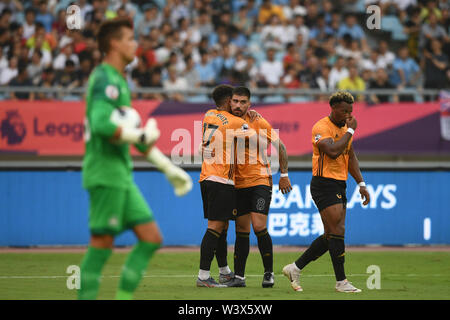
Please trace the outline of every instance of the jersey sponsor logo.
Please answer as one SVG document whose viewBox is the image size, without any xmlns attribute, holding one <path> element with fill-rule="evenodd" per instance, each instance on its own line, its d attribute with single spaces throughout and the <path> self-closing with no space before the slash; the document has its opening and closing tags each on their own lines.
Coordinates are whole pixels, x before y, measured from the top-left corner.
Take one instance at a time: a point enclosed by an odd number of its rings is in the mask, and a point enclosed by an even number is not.
<svg viewBox="0 0 450 320">
<path fill-rule="evenodd" d="M 336 194 L 336 195 L 338 199 L 342 199 L 342 195 L 340 194 Z"/>
<path fill-rule="evenodd" d="M 315 142 L 318 142 L 320 140 L 321 136 L 320 134 L 316 134 L 314 138 Z"/>
<path fill-rule="evenodd" d="M 15 145 L 21 143 L 25 137 L 27 132 L 25 124 L 22 118 L 17 110 L 10 110 L 6 112 L 6 118 L 1 121 L 0 126 L 1 138 L 2 140 L 6 138 L 7 145 Z"/>
<path fill-rule="evenodd" d="M 108 98 L 113 100 L 117 99 L 119 95 L 119 91 L 116 86 L 112 85 L 108 85 L 105 89 L 105 94 Z"/>
</svg>

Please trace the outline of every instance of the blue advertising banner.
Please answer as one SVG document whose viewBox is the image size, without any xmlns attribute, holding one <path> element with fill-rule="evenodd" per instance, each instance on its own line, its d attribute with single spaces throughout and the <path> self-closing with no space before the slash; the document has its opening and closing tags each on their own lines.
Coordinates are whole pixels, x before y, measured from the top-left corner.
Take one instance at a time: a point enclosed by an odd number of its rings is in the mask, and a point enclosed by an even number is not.
<svg viewBox="0 0 450 320">
<path fill-rule="evenodd" d="M 364 175 L 372 200 L 368 207 L 363 207 L 358 189 L 353 179 L 349 179 L 347 188 L 346 243 L 352 245 L 381 244 L 386 245 L 427 244 L 450 244 L 450 211 L 449 207 L 450 183 L 450 171 L 368 171 Z M 88 194 L 81 186 L 81 176 L 79 171 L 0 171 L 0 246 L 63 245 L 83 245 L 89 242 L 88 221 Z M 204 219 L 199 184 L 195 183 L 192 191 L 181 199 L 174 195 L 173 190 L 163 175 L 155 171 L 138 171 L 133 174 L 137 183 L 153 211 L 164 237 L 164 245 L 199 245 L 207 225 Z M 290 178 L 294 189 L 285 196 L 278 189 L 278 185 L 274 185 L 270 213 L 268 219 L 268 229 L 275 245 L 307 245 L 324 231 L 320 216 L 309 192 L 311 171 L 290 171 Z M 116 239 L 116 245 L 131 245 L 136 241 L 132 232 L 125 232 Z M 228 241 L 234 243 L 234 222 L 230 222 Z M 193 180 L 198 181 L 199 171 L 190 171 Z M 252 232 L 251 244 L 256 245 L 256 239 Z M 274 183 L 280 178 L 275 174 Z"/>
</svg>

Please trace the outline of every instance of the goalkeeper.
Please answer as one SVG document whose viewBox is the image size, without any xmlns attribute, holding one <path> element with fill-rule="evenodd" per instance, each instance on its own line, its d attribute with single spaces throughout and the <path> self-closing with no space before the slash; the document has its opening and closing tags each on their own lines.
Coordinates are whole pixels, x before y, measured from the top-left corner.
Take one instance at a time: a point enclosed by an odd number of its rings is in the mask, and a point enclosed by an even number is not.
<svg viewBox="0 0 450 320">
<path fill-rule="evenodd" d="M 107 20 L 100 26 L 97 38 L 99 49 L 104 55 L 103 63 L 92 72 L 89 79 L 86 100 L 86 149 L 82 168 L 83 187 L 89 192 L 89 227 L 91 235 L 89 246 L 81 264 L 81 287 L 78 293 L 78 299 L 93 299 L 97 298 L 102 269 L 112 252 L 115 236 L 127 229 L 132 229 L 139 240 L 129 254 L 122 271 L 116 299 L 131 299 L 155 251 L 160 247 L 162 239 L 159 229 L 151 211 L 134 181 L 132 175 L 132 161 L 128 145 L 133 144 L 138 150 L 145 154 L 148 160 L 164 173 L 174 187 L 176 195 L 181 196 L 192 190 L 192 181 L 189 175 L 166 158 L 154 145 L 160 134 L 154 119 L 149 119 L 143 129 L 126 121 L 126 110 L 132 114 L 130 93 L 124 73 L 124 69 L 134 58 L 137 44 L 134 38 L 133 27 L 129 20 L 121 19 Z"/>
</svg>

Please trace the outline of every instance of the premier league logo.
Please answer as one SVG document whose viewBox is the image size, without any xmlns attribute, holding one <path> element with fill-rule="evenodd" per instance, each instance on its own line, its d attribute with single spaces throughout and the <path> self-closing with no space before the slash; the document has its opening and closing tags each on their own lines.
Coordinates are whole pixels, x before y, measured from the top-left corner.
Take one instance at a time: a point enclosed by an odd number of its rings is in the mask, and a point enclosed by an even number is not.
<svg viewBox="0 0 450 320">
<path fill-rule="evenodd" d="M 21 143 L 26 135 L 26 128 L 22 118 L 19 114 L 17 110 L 11 110 L 6 112 L 6 118 L 1 121 L 0 125 L 1 139 L 6 139 L 8 145 L 16 145 Z"/>
</svg>

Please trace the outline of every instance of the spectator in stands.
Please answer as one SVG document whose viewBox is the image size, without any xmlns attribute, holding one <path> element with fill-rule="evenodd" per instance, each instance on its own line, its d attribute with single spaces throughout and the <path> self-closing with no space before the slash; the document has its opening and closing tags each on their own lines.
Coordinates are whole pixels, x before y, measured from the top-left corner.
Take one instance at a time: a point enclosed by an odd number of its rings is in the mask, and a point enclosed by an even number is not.
<svg viewBox="0 0 450 320">
<path fill-rule="evenodd" d="M 344 57 L 340 56 L 338 56 L 336 62 L 332 68 L 330 72 L 329 79 L 330 87 L 333 91 L 336 88 L 338 83 L 343 79 L 348 77 L 349 75 L 348 69 L 346 67 L 346 61 Z"/>
<path fill-rule="evenodd" d="M 206 37 L 210 35 L 214 30 L 213 24 L 211 22 L 210 16 L 208 15 L 208 11 L 205 9 L 203 9 L 199 11 L 198 22 L 197 20 L 198 26 L 198 30 L 200 34 L 201 37 Z"/>
<path fill-rule="evenodd" d="M 232 22 L 234 26 L 235 26 L 239 29 L 241 33 L 248 37 L 252 34 L 252 31 L 254 23 L 254 18 L 249 16 L 248 15 L 248 6 L 242 6 L 237 14 L 233 15 Z"/>
<path fill-rule="evenodd" d="M 394 53 L 393 52 L 389 50 L 389 45 L 387 41 L 383 40 L 379 42 L 378 46 L 379 58 L 380 62 L 388 66 L 392 65 L 396 57 Z"/>
<path fill-rule="evenodd" d="M 1 11 L 0 12 L 0 28 L 9 28 L 9 26 L 12 20 L 12 11 L 8 8 L 6 8 Z"/>
<path fill-rule="evenodd" d="M 339 81 L 338 85 L 338 89 L 340 90 L 355 91 L 363 91 L 367 88 L 366 87 L 364 80 L 359 76 L 357 67 L 353 66 L 349 66 L 349 76 Z M 362 101 L 364 99 L 364 95 L 362 94 L 358 94 L 356 98 L 358 101 Z"/>
<path fill-rule="evenodd" d="M 39 87 L 46 88 L 54 88 L 56 84 L 56 80 L 55 73 L 51 66 L 49 67 L 44 70 L 42 77 L 38 85 Z M 57 98 L 57 94 L 55 93 L 48 93 L 38 92 L 40 93 L 36 93 L 36 98 L 40 100 L 52 100 Z"/>
<path fill-rule="evenodd" d="M 46 32 L 43 24 L 39 22 L 37 22 L 35 26 L 35 31 L 34 35 L 29 38 L 26 42 L 26 46 L 30 48 L 35 48 L 36 46 L 36 41 L 40 40 L 41 46 L 38 48 L 41 50 L 45 50 L 50 52 L 57 47 L 57 42 L 55 38 L 49 33 Z"/>
<path fill-rule="evenodd" d="M 318 88 L 318 85 L 317 80 L 320 76 L 321 74 L 319 60 L 316 56 L 313 56 L 309 58 L 307 62 L 306 67 L 300 74 L 300 79 L 302 83 L 304 88 Z"/>
<path fill-rule="evenodd" d="M 197 62 L 195 69 L 197 70 L 200 80 L 201 86 L 203 86 L 210 87 L 215 85 L 215 79 L 217 75 L 211 62 L 209 58 L 209 54 L 207 52 L 203 51 L 200 55 L 201 55 L 201 60 L 198 64 Z"/>
<path fill-rule="evenodd" d="M 282 50 L 284 46 L 282 40 L 284 36 L 284 29 L 280 19 L 277 15 L 273 14 L 269 19 L 267 24 L 262 28 L 261 35 L 261 41 L 263 42 L 265 49 L 270 47 L 275 48 L 278 50 Z"/>
<path fill-rule="evenodd" d="M 283 8 L 283 13 L 284 15 L 287 20 L 292 20 L 297 15 L 305 16 L 307 13 L 307 9 L 303 6 L 301 5 L 299 0 L 291 0 L 288 5 L 284 5 Z"/>
<path fill-rule="evenodd" d="M 79 59 L 77 55 L 73 53 L 73 41 L 71 38 L 67 38 L 63 40 L 65 41 L 61 41 L 59 47 L 60 48 L 60 52 L 56 57 L 53 62 L 53 69 L 57 70 L 61 70 L 65 68 L 66 66 L 66 61 L 71 59 L 73 63 L 77 66 L 79 65 Z"/>
<path fill-rule="evenodd" d="M 80 83 L 79 74 L 76 70 L 74 61 L 70 60 L 72 59 L 67 59 L 65 62 L 64 68 L 61 70 L 57 70 L 55 79 L 56 85 L 62 87 L 66 88 L 71 89 L 78 87 Z"/>
<path fill-rule="evenodd" d="M 135 86 L 135 88 L 150 87 L 150 83 L 151 75 L 150 70 L 147 66 L 147 62 L 145 56 L 144 58 L 143 56 L 138 59 L 138 63 L 137 67 L 132 70 L 131 75 L 132 80 Z"/>
<path fill-rule="evenodd" d="M 140 22 L 138 23 L 137 28 L 137 32 L 138 36 L 148 36 L 152 28 L 159 28 L 162 23 L 162 16 L 159 12 L 157 7 L 151 4 L 148 4 L 144 5 L 143 10 L 144 15 Z"/>
<path fill-rule="evenodd" d="M 266 24 L 273 15 L 274 15 L 278 16 L 280 20 L 284 20 L 285 19 L 283 11 L 283 8 L 277 5 L 272 4 L 270 0 L 263 0 L 261 5 L 260 8 L 258 16 L 258 22 L 262 24 Z"/>
<path fill-rule="evenodd" d="M 442 50 L 442 46 L 441 42 L 437 39 L 431 39 L 431 51 L 425 50 L 421 63 L 422 70 L 424 71 L 425 80 L 424 87 L 428 89 L 439 89 L 448 88 L 448 85 L 446 73 L 449 67 L 449 57 Z"/>
<path fill-rule="evenodd" d="M 181 76 L 178 76 L 177 71 L 175 66 L 170 66 L 168 69 L 168 75 L 169 75 L 168 79 L 163 82 L 163 88 L 168 91 L 168 95 L 169 99 L 177 101 L 183 101 L 185 100 L 185 96 L 184 94 L 180 92 L 176 92 L 170 93 L 170 90 L 184 90 L 188 89 L 188 84 L 185 78 Z"/>
<path fill-rule="evenodd" d="M 57 19 L 54 20 L 51 27 L 52 31 L 58 35 L 58 37 L 60 37 L 65 34 L 65 33 L 67 29 L 66 14 L 66 9 L 60 9 L 59 11 L 58 9 Z"/>
<path fill-rule="evenodd" d="M 407 46 L 400 48 L 398 53 L 398 57 L 394 60 L 393 65 L 393 72 L 392 76 L 390 80 L 398 89 L 402 89 L 408 87 L 416 87 L 418 78 L 420 75 L 419 71 L 420 71 L 419 65 L 413 59 L 409 57 L 409 51 Z"/>
<path fill-rule="evenodd" d="M 24 29 L 23 36 L 25 40 L 29 39 L 35 32 L 35 11 L 30 8 L 28 8 L 25 12 L 25 21 L 23 24 Z"/>
<path fill-rule="evenodd" d="M 18 58 L 14 55 L 9 58 L 7 67 L 1 70 L 0 79 L 0 85 L 8 85 L 10 81 L 18 75 Z"/>
<path fill-rule="evenodd" d="M 42 52 L 39 50 L 35 50 L 32 55 L 31 58 L 31 62 L 27 67 L 27 71 L 28 75 L 31 80 L 33 85 L 37 85 L 39 82 L 41 78 L 42 73 L 45 67 L 45 66 L 42 60 Z"/>
<path fill-rule="evenodd" d="M 87 57 L 86 57 L 80 60 L 80 69 L 78 73 L 80 82 L 78 86 L 83 87 L 87 86 L 89 76 L 93 69 L 92 66 L 92 60 Z"/>
<path fill-rule="evenodd" d="M 163 88 L 162 81 L 162 72 L 160 67 L 155 67 L 151 69 L 150 87 L 158 89 L 162 89 Z M 164 94 L 158 93 L 151 93 L 143 96 L 145 99 L 149 99 L 161 101 L 167 98 Z"/>
<path fill-rule="evenodd" d="M 269 48 L 267 51 L 267 55 L 266 60 L 262 62 L 260 68 L 259 72 L 262 77 L 262 86 L 275 88 L 280 85 L 280 80 L 284 73 L 282 61 L 275 60 L 275 49 Z"/>
<path fill-rule="evenodd" d="M 313 41 L 312 45 L 316 46 L 324 42 L 329 38 L 327 37 L 334 35 L 334 32 L 332 28 L 327 25 L 325 20 L 325 16 L 324 14 L 320 14 L 317 21 L 317 25 L 316 25 L 310 30 L 309 34 L 309 38 Z"/>
<path fill-rule="evenodd" d="M 395 88 L 389 81 L 388 75 L 384 68 L 378 68 L 375 72 L 375 76 L 369 81 L 368 88 L 371 89 L 393 89 Z M 390 101 L 390 96 L 382 94 L 371 94 L 369 97 L 368 102 L 374 104 L 385 103 Z M 398 102 L 398 96 L 393 94 L 392 102 Z"/>
<path fill-rule="evenodd" d="M 282 79 L 282 87 L 284 88 L 295 89 L 299 89 L 301 86 L 301 84 L 297 70 L 292 66 L 289 66 L 286 68 L 286 72 Z M 292 95 L 288 95 L 287 98 L 291 96 Z"/>
<path fill-rule="evenodd" d="M 43 0 L 39 2 L 39 10 L 36 15 L 35 21 L 38 22 L 42 23 L 47 33 L 50 33 L 52 29 L 52 24 L 54 19 L 53 15 L 49 12 L 48 8 L 47 1 Z"/>
<path fill-rule="evenodd" d="M 419 41 L 419 48 L 423 49 L 431 40 L 435 38 L 440 39 L 448 43 L 450 40 L 445 29 L 440 25 L 438 23 L 438 17 L 433 13 L 429 14 L 428 22 L 422 25 Z"/>
<path fill-rule="evenodd" d="M 141 41 L 139 41 L 137 50 L 136 51 L 136 56 L 139 57 L 144 57 L 146 62 L 146 66 L 149 68 L 153 67 L 157 62 L 155 52 L 153 48 L 154 47 L 154 43 L 150 36 L 146 35 L 141 37 Z"/>
<path fill-rule="evenodd" d="M 407 42 L 411 58 L 417 59 L 419 55 L 418 49 L 419 45 L 419 38 L 422 27 L 422 23 L 420 17 L 420 8 L 414 8 L 411 13 L 411 14 L 407 19 L 404 24 L 404 33 L 408 35 L 408 42 Z"/>
<path fill-rule="evenodd" d="M 198 73 L 195 67 L 195 63 L 192 56 L 190 55 L 185 58 L 185 61 L 186 67 L 183 73 L 183 76 L 186 80 L 190 87 L 195 88 L 200 86 L 200 78 Z"/>
<path fill-rule="evenodd" d="M 22 62 L 18 64 L 18 75 L 12 79 L 9 83 L 10 86 L 17 87 L 29 87 L 33 85 L 31 80 L 28 75 L 26 63 Z M 26 100 L 33 101 L 35 96 L 33 92 L 11 92 L 10 95 L 11 100 Z"/>
<path fill-rule="evenodd" d="M 361 27 L 357 22 L 357 17 L 353 14 L 347 14 L 345 17 L 345 23 L 340 26 L 337 34 L 338 38 L 342 38 L 344 35 L 348 34 L 352 37 L 351 38 L 356 40 L 360 42 L 361 46 L 363 49 L 363 51 L 367 51 L 368 47 L 365 33 Z"/>
<path fill-rule="evenodd" d="M 316 80 L 316 82 L 320 90 L 326 92 L 330 92 L 334 90 L 334 87 L 331 86 L 331 80 L 330 76 L 331 72 L 331 68 L 329 66 L 325 66 L 321 68 L 321 71 L 319 76 Z M 320 97 L 320 101 L 326 100 L 326 99 L 328 95 L 323 96 L 322 94 Z"/>
<path fill-rule="evenodd" d="M 372 73 L 374 73 L 377 69 L 381 68 L 385 68 L 388 66 L 387 65 L 384 60 L 379 58 L 379 54 L 377 50 L 372 50 L 370 51 L 370 55 L 368 58 L 364 59 L 361 60 L 359 65 L 362 70 L 368 70 Z"/>
</svg>

